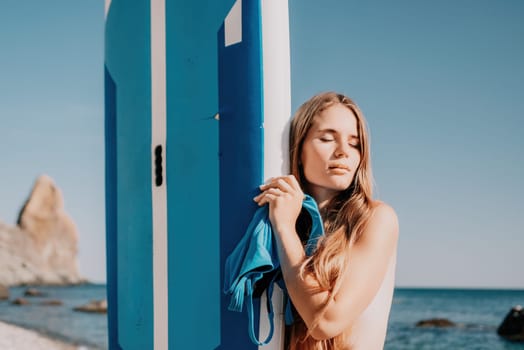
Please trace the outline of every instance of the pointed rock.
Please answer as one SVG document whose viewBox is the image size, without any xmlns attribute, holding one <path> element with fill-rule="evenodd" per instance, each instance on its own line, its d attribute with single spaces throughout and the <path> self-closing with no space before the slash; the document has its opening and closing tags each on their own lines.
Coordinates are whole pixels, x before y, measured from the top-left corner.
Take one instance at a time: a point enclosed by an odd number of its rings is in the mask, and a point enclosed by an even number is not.
<svg viewBox="0 0 524 350">
<path fill-rule="evenodd" d="M 0 283 L 7 285 L 32 284 L 71 284 L 80 283 L 84 281 L 80 276 L 78 270 L 77 258 L 78 232 L 73 221 L 64 209 L 64 200 L 60 190 L 49 176 L 43 175 L 36 180 L 30 195 L 26 201 L 19 215 L 16 228 L 0 223 Z"/>
</svg>

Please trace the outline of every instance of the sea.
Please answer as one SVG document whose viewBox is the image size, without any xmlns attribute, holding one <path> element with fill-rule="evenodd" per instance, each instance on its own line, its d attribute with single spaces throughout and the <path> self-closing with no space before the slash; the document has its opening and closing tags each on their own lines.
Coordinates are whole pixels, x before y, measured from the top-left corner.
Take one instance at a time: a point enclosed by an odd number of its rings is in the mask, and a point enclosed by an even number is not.
<svg viewBox="0 0 524 350">
<path fill-rule="evenodd" d="M 103 350 L 108 348 L 107 335 L 107 315 L 73 311 L 74 307 L 83 305 L 93 300 L 101 300 L 106 299 L 106 284 L 84 284 L 83 285 L 63 287 L 51 286 L 41 286 L 33 287 L 45 295 L 41 297 L 25 297 L 24 293 L 28 287 L 13 287 L 9 288 L 10 296 L 9 301 L 0 301 L 0 320 L 37 331 L 50 337 L 85 346 L 84 349 L 97 350 Z M 50 300 L 60 300 L 63 304 L 59 306 L 50 306 L 42 305 L 41 302 Z M 23 298 L 29 301 L 29 305 L 12 305 L 11 301 L 17 298 Z"/>
<path fill-rule="evenodd" d="M 418 289 L 396 288 L 391 309 L 385 348 L 389 350 L 453 350 L 457 349 L 488 350 L 511 350 L 524 349 L 524 343 L 513 343 L 505 340 L 497 335 L 496 330 L 514 305 L 524 305 L 524 290 L 461 289 Z M 418 321 L 435 318 L 446 318 L 457 325 L 451 328 L 419 328 L 415 326 Z"/>
<path fill-rule="evenodd" d="M 393 300 L 385 346 L 385 350 L 453 350 L 457 349 L 492 350 L 524 350 L 524 343 L 507 342 L 496 334 L 496 330 L 512 307 L 516 305 L 524 305 L 524 290 L 460 289 L 396 288 Z M 102 284 L 87 284 L 73 287 L 37 287 L 47 296 L 35 298 L 28 298 L 30 305 L 16 306 L 7 301 L 0 302 L 0 320 L 32 329 L 52 337 L 87 346 L 89 350 L 107 350 L 107 316 L 103 314 L 90 314 L 72 311 L 72 308 L 86 303 L 92 300 L 106 299 L 106 286 Z M 457 324 L 451 328 L 418 328 L 414 325 L 419 321 L 434 318 L 445 318 Z M 26 287 L 10 288 L 10 299 L 22 297 Z M 57 299 L 64 303 L 60 306 L 42 306 L 39 301 Z"/>
</svg>

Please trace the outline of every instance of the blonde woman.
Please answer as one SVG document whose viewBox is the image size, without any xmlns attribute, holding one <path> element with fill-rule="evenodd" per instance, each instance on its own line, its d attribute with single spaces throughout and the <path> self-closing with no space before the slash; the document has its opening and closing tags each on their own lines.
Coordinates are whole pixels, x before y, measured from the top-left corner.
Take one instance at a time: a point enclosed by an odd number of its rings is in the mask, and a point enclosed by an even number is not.
<svg viewBox="0 0 524 350">
<path fill-rule="evenodd" d="M 328 92 L 314 96 L 300 107 L 293 118 L 290 131 L 290 153 L 291 175 L 270 179 L 260 187 L 261 193 L 253 199 L 260 205 L 269 205 L 270 219 L 274 231 L 285 284 L 295 309 L 295 322 L 286 331 L 286 348 L 292 350 L 335 349 L 370 350 L 383 349 L 394 285 L 394 275 L 398 235 L 398 221 L 394 210 L 387 204 L 372 199 L 372 177 L 370 163 L 369 139 L 363 114 L 350 98 L 334 92 Z M 316 251 L 310 258 L 305 255 L 303 243 L 307 238 L 310 223 L 305 215 L 301 215 L 301 204 L 306 192 L 317 201 L 324 223 L 326 235 L 319 243 Z"/>
</svg>

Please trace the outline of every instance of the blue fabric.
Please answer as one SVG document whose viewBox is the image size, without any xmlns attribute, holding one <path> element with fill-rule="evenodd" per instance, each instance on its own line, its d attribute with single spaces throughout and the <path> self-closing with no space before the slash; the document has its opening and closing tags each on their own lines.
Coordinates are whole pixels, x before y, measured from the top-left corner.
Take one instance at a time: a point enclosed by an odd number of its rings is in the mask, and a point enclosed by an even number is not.
<svg viewBox="0 0 524 350">
<path fill-rule="evenodd" d="M 249 323 L 248 330 L 251 340 L 258 345 L 264 345 L 269 343 L 273 335 L 274 326 L 273 321 L 274 315 L 271 297 L 276 282 L 286 291 L 281 274 L 276 244 L 273 238 L 273 234 L 269 216 L 269 210 L 267 204 L 256 211 L 243 237 L 225 262 L 224 283 L 224 293 L 232 296 L 228 309 L 232 311 L 241 312 L 244 304 L 246 305 Z M 268 302 L 267 306 L 270 325 L 270 332 L 265 340 L 261 341 L 256 337 L 254 329 L 253 300 L 253 293 L 256 283 L 269 273 L 274 274 L 266 290 Z M 312 218 L 312 229 L 305 250 L 307 256 L 311 255 L 315 251 L 319 237 L 324 235 L 323 223 L 316 203 L 312 197 L 306 195 L 302 204 Z M 288 297 L 288 302 L 286 306 L 286 323 L 292 322 L 291 305 Z"/>
</svg>

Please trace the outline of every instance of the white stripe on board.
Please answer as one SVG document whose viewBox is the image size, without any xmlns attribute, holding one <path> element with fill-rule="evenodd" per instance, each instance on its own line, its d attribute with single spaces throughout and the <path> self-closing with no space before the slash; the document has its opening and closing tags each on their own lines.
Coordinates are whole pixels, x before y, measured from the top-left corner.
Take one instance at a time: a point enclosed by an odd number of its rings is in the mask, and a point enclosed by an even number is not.
<svg viewBox="0 0 524 350">
<path fill-rule="evenodd" d="M 226 17 L 224 23 L 225 47 L 238 43 L 242 41 L 242 0 L 237 0 Z"/>
<path fill-rule="evenodd" d="M 288 135 L 291 107 L 290 58 L 289 29 L 288 0 L 262 0 L 262 29 L 264 112 L 264 174 L 266 178 L 289 173 L 288 148 Z"/>
<path fill-rule="evenodd" d="M 151 147 L 152 161 L 151 167 L 152 171 L 152 207 L 153 229 L 153 319 L 154 350 L 168 350 L 168 293 L 167 238 L 167 196 L 166 157 L 166 58 L 165 21 L 165 0 L 151 0 L 151 89 L 152 143 Z M 157 188 L 155 181 L 155 147 L 160 144 L 162 148 L 162 170 L 163 184 Z"/>
<path fill-rule="evenodd" d="M 288 0 L 262 0 L 262 40 L 264 115 L 264 179 L 289 173 L 288 148 L 288 138 L 291 107 L 290 58 Z M 285 328 L 283 301 L 283 293 L 280 288 L 275 287 L 272 300 L 275 308 L 275 331 L 272 341 L 267 345 L 258 349 L 271 350 L 282 350 L 284 346 L 284 334 Z M 266 304 L 264 298 L 261 303 L 259 338 L 264 340 L 269 331 L 269 326 L 267 318 Z"/>
<path fill-rule="evenodd" d="M 105 0 L 105 10 L 104 8 L 105 12 L 104 11 L 105 15 L 105 18 L 107 18 L 107 14 L 109 10 L 111 4 L 111 0 Z"/>
</svg>

